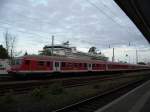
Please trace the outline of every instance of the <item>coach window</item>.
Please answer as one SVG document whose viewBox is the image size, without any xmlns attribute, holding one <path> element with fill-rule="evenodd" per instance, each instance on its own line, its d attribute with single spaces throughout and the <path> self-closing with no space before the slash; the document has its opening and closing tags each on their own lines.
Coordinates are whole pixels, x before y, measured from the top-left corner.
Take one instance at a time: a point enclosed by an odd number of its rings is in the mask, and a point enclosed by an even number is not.
<svg viewBox="0 0 150 112">
<path fill-rule="evenodd" d="M 47 66 L 50 66 L 50 62 L 47 62 Z"/>
<path fill-rule="evenodd" d="M 107 66 L 104 64 L 102 64 L 101 67 L 104 68 Z"/>
<path fill-rule="evenodd" d="M 95 67 L 95 64 L 92 64 L 92 67 Z"/>
<path fill-rule="evenodd" d="M 16 61 L 16 65 L 20 64 L 20 62 L 17 58 Z"/>
<path fill-rule="evenodd" d="M 25 60 L 25 65 L 29 65 L 30 64 L 30 60 Z"/>
<path fill-rule="evenodd" d="M 79 63 L 79 67 L 82 67 L 82 63 Z"/>
<path fill-rule="evenodd" d="M 100 64 L 95 65 L 98 67 L 100 67 Z"/>
<path fill-rule="evenodd" d="M 89 69 L 91 66 L 91 64 L 89 64 Z"/>
<path fill-rule="evenodd" d="M 87 65 L 88 64 L 84 63 L 84 67 L 87 67 Z"/>
<path fill-rule="evenodd" d="M 68 63 L 68 66 L 71 67 L 73 66 L 73 63 Z"/>
<path fill-rule="evenodd" d="M 39 61 L 38 64 L 39 66 L 43 66 L 44 65 L 44 61 Z"/>
<path fill-rule="evenodd" d="M 76 63 L 74 63 L 74 67 L 78 67 L 78 64 Z"/>
</svg>

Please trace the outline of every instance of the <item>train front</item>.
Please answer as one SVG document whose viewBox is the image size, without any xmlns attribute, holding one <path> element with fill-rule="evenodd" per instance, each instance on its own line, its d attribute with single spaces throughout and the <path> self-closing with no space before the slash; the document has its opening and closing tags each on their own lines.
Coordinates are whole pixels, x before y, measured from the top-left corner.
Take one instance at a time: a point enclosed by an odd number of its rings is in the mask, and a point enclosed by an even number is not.
<svg viewBox="0 0 150 112">
<path fill-rule="evenodd" d="M 11 67 L 8 69 L 7 70 L 8 73 L 14 75 L 19 73 L 21 69 L 22 63 L 22 59 L 20 58 L 17 58 L 13 59 L 10 63 Z"/>
</svg>

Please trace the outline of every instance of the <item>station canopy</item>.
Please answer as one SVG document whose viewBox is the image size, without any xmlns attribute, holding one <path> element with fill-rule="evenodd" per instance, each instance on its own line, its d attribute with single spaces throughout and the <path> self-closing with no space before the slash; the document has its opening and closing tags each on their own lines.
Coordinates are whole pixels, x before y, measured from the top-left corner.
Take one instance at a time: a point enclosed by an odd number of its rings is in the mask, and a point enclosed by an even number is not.
<svg viewBox="0 0 150 112">
<path fill-rule="evenodd" d="M 150 0 L 115 0 L 115 1 L 127 15 L 135 24 L 145 37 L 149 42 L 150 44 Z"/>
</svg>

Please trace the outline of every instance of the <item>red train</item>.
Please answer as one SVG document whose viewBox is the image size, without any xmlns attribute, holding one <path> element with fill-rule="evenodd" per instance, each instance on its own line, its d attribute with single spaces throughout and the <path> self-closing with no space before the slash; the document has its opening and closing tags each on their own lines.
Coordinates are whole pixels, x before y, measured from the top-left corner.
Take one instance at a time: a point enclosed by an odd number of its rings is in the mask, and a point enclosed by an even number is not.
<svg viewBox="0 0 150 112">
<path fill-rule="evenodd" d="M 94 60 L 78 59 L 62 57 L 43 56 L 37 56 L 27 55 L 29 56 L 25 56 L 15 59 L 13 64 L 9 70 L 8 69 L 8 73 L 20 75 L 25 76 L 23 75 L 29 76 L 33 74 L 37 75 L 38 74 L 50 74 L 58 72 L 61 73 L 77 73 L 90 72 L 115 71 L 139 70 L 144 69 L 150 69 L 150 66 L 144 65 L 126 64 L 121 63 L 105 62 L 107 61 Z"/>
</svg>

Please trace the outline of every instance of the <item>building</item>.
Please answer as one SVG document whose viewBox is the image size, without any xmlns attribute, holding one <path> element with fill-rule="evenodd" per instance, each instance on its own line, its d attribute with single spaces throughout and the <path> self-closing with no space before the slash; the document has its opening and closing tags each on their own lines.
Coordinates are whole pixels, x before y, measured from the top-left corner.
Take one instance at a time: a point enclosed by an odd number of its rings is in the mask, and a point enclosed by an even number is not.
<svg viewBox="0 0 150 112">
<path fill-rule="evenodd" d="M 53 52 L 53 56 L 54 55 L 66 56 L 71 55 L 71 54 L 76 52 L 76 47 L 71 47 L 61 44 L 57 44 L 52 46 L 50 45 L 48 45 L 44 46 L 42 51 L 39 51 L 39 55 L 40 54 L 45 51 L 47 51 L 51 53 Z"/>
<path fill-rule="evenodd" d="M 0 74 L 8 74 L 7 72 L 7 68 L 8 70 L 10 68 L 9 61 L 8 59 L 0 59 Z"/>
<path fill-rule="evenodd" d="M 54 55 L 67 57 L 72 58 L 78 58 L 82 59 L 80 58 L 87 59 L 95 59 L 104 60 L 108 60 L 108 58 L 101 54 L 94 54 L 82 52 L 77 50 L 76 47 L 70 47 L 68 42 L 67 44 L 65 43 L 62 44 L 56 44 L 52 46 L 53 45 L 48 45 L 44 46 L 42 51 L 39 51 L 39 54 L 42 55 Z"/>
</svg>

